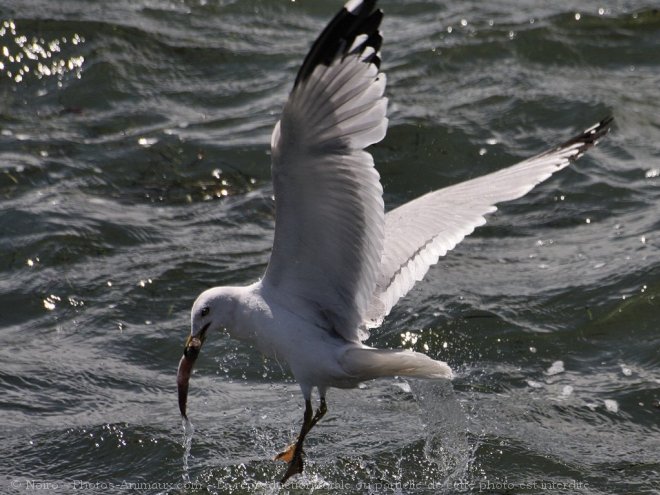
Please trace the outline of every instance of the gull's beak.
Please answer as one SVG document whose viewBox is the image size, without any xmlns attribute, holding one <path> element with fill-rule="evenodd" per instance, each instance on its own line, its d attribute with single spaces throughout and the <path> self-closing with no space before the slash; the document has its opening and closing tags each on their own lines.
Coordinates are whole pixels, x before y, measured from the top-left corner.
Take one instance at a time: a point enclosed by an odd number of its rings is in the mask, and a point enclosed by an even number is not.
<svg viewBox="0 0 660 495">
<path fill-rule="evenodd" d="M 187 419 L 186 409 L 189 383 L 190 377 L 192 373 L 193 366 L 199 354 L 204 341 L 205 335 L 208 325 L 200 331 L 199 338 L 189 335 L 185 344 L 183 354 L 179 363 L 177 373 L 178 403 L 180 411 L 182 416 Z"/>
</svg>

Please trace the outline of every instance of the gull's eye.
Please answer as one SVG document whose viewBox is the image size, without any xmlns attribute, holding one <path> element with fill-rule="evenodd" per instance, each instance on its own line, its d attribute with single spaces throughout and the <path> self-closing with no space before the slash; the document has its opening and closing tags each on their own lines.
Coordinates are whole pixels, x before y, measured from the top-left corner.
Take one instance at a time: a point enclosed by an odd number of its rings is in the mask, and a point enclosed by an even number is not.
<svg viewBox="0 0 660 495">
<path fill-rule="evenodd" d="M 201 314 L 201 317 L 204 317 L 208 315 L 210 311 L 210 310 L 208 306 L 204 306 L 206 307 L 203 307 L 200 314 Z"/>
</svg>

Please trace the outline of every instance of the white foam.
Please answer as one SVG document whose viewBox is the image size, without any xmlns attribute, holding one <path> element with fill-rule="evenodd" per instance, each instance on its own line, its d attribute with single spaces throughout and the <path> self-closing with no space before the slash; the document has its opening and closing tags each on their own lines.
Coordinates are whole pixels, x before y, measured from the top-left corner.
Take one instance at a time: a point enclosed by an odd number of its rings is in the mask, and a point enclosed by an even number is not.
<svg viewBox="0 0 660 495">
<path fill-rule="evenodd" d="M 607 399 L 603 401 L 608 412 L 617 413 L 619 410 L 619 405 L 617 401 L 611 399 Z"/>
<path fill-rule="evenodd" d="M 554 362 L 546 372 L 546 374 L 552 376 L 564 372 L 565 370 L 563 361 L 559 360 Z"/>
</svg>

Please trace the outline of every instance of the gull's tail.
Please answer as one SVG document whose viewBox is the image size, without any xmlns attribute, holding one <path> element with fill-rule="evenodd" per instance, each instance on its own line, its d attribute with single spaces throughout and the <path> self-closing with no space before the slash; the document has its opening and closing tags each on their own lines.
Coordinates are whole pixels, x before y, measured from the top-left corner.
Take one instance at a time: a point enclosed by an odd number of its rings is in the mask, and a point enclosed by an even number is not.
<svg viewBox="0 0 660 495">
<path fill-rule="evenodd" d="M 341 365 L 347 373 L 360 380 L 366 380 L 383 377 L 401 376 L 428 379 L 452 379 L 453 374 L 451 369 L 445 362 L 434 360 L 423 354 L 409 350 L 394 349 L 396 350 L 377 349 L 368 347 L 357 347 L 346 350 L 341 359 Z"/>
</svg>

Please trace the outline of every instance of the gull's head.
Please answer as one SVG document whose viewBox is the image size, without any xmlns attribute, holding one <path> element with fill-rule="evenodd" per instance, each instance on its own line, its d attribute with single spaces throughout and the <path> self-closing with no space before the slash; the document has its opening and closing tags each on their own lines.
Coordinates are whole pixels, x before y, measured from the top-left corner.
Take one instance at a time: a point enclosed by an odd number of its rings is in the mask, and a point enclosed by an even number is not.
<svg viewBox="0 0 660 495">
<path fill-rule="evenodd" d="M 181 414 L 185 419 L 189 379 L 192 373 L 193 366 L 198 357 L 207 335 L 211 332 L 225 328 L 233 316 L 234 298 L 231 288 L 218 287 L 204 291 L 194 303 L 191 312 L 191 331 L 186 340 L 184 346 L 183 355 L 179 363 L 177 374 L 178 400 Z"/>
</svg>

